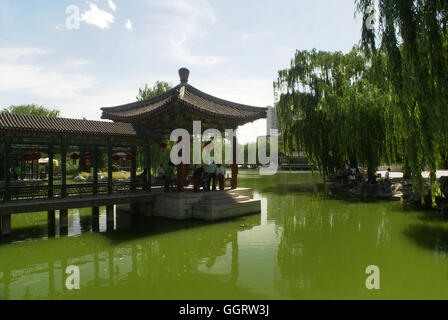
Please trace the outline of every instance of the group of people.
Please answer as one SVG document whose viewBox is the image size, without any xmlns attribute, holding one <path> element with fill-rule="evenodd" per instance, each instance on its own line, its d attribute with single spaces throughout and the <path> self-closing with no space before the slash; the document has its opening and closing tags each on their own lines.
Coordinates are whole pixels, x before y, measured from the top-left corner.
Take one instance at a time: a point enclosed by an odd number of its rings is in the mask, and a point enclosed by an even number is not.
<svg viewBox="0 0 448 320">
<path fill-rule="evenodd" d="M 169 192 L 173 187 L 174 183 L 175 170 L 175 166 L 171 161 L 164 167 L 161 163 L 157 170 L 157 179 L 164 182 L 164 188 L 165 192 Z"/>
<path fill-rule="evenodd" d="M 219 190 L 224 190 L 225 186 L 225 180 L 226 170 L 224 166 L 220 164 L 216 164 L 213 162 L 207 166 L 207 164 L 196 167 L 193 171 L 193 179 L 194 191 L 197 192 L 201 189 L 205 191 L 216 191 L 218 182 Z M 173 188 L 175 177 L 175 165 L 170 161 L 167 166 L 160 165 L 157 170 L 157 178 L 159 181 L 163 181 L 164 187 L 165 192 L 169 192 Z"/>
<path fill-rule="evenodd" d="M 338 171 L 338 182 L 344 184 L 350 184 L 355 185 L 358 181 L 362 180 L 362 175 L 358 167 L 354 165 L 346 163 L 346 164 L 341 165 L 341 166 Z"/>
<path fill-rule="evenodd" d="M 218 182 L 220 190 L 225 190 L 225 177 L 226 171 L 225 167 L 221 164 L 216 164 L 213 162 L 208 165 L 206 164 L 195 169 L 193 173 L 193 177 L 194 191 L 196 192 L 200 191 L 201 186 L 204 191 L 216 191 L 216 182 Z"/>
</svg>

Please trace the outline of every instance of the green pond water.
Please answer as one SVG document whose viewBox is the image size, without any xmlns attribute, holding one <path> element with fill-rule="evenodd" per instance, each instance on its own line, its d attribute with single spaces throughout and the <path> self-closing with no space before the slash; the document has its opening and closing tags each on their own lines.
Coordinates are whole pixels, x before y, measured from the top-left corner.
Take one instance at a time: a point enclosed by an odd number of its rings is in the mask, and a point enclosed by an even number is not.
<svg viewBox="0 0 448 320">
<path fill-rule="evenodd" d="M 105 232 L 105 209 L 102 213 L 101 233 L 91 233 L 91 209 L 70 210 L 69 236 L 47 238 L 46 213 L 13 216 L 13 235 L 0 242 L 0 299 L 7 299 L 405 299 L 448 299 L 448 222 L 437 213 L 411 210 L 396 202 L 365 202 L 335 198 L 327 194 L 318 175 L 306 172 L 284 173 L 268 177 L 261 177 L 253 172 L 244 172 L 239 181 L 240 186 L 254 188 L 255 197 L 262 200 L 262 214 L 213 223 L 190 221 L 182 222 L 151 218 L 137 218 L 118 211 L 115 231 Z M 366 268 L 373 264 L 380 268 L 380 290 L 371 291 L 366 288 Z M 65 285 L 67 266 L 78 266 L 80 271 L 80 290 L 68 290 Z"/>
</svg>

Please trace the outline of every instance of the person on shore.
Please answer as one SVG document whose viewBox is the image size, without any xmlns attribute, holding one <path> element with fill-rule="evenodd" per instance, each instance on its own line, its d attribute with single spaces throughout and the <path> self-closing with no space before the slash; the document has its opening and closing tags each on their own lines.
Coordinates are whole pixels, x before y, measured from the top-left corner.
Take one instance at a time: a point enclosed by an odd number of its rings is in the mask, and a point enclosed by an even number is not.
<svg viewBox="0 0 448 320">
<path fill-rule="evenodd" d="M 194 192 L 199 192 L 202 185 L 203 188 L 204 186 L 204 182 L 203 184 L 204 178 L 204 166 L 200 166 L 194 170 L 193 174 Z"/>
<path fill-rule="evenodd" d="M 146 168 L 144 168 L 144 171 L 136 176 L 136 182 L 139 183 L 143 184 L 143 185 L 145 189 L 148 185 L 148 178 L 147 180 L 148 173 L 148 169 Z"/>
<path fill-rule="evenodd" d="M 164 186 L 165 192 L 169 192 L 172 184 L 172 177 L 174 169 L 174 165 L 170 161 L 168 164 L 168 165 L 164 170 Z"/>
<path fill-rule="evenodd" d="M 221 164 L 218 164 L 217 167 L 216 174 L 219 185 L 220 190 L 223 191 L 225 188 L 225 177 L 226 171 L 225 167 Z"/>
<path fill-rule="evenodd" d="M 19 165 L 17 165 L 14 172 L 14 176 L 15 180 L 23 180 L 22 177 L 22 173 L 21 166 Z"/>
<path fill-rule="evenodd" d="M 391 188 L 392 184 L 391 186 L 390 175 L 391 170 L 389 167 L 385 175 L 384 186 L 385 192 L 391 192 Z"/>
<path fill-rule="evenodd" d="M 163 179 L 163 178 L 165 174 L 165 172 L 163 168 L 163 164 L 160 164 L 160 165 L 157 170 L 157 178 L 159 179 Z"/>
<path fill-rule="evenodd" d="M 356 185 L 356 171 L 354 167 L 352 166 L 350 166 L 348 179 L 351 185 L 354 186 Z"/>
<path fill-rule="evenodd" d="M 391 170 L 392 169 L 388 168 L 386 174 L 385 175 L 385 179 L 386 181 L 390 180 L 390 176 Z"/>
<path fill-rule="evenodd" d="M 213 162 L 209 165 L 208 166 L 208 172 L 207 183 L 206 188 L 207 186 L 207 191 L 210 191 L 210 183 L 212 183 L 212 191 L 216 191 L 216 171 L 217 167 L 215 163 Z"/>
<path fill-rule="evenodd" d="M 345 165 L 341 165 L 341 166 L 338 171 L 337 176 L 338 183 L 343 184 L 345 184 L 346 177 L 345 176 Z"/>
</svg>

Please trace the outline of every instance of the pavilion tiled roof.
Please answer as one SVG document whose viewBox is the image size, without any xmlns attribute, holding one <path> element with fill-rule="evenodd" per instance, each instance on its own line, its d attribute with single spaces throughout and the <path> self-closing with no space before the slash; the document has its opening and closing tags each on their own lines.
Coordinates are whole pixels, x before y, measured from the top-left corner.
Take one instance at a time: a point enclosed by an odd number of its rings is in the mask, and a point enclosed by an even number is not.
<svg viewBox="0 0 448 320">
<path fill-rule="evenodd" d="M 128 123 L 97 121 L 39 116 L 15 114 L 6 112 L 7 113 L 0 113 L 0 131 L 11 131 L 30 132 L 63 135 L 83 135 L 129 137 L 155 138 L 157 135 L 146 127 L 141 126 Z"/>
<path fill-rule="evenodd" d="M 243 122 L 250 122 L 267 117 L 267 108 L 258 107 L 245 105 L 221 99 L 205 93 L 188 84 L 188 78 L 189 70 L 182 69 L 178 72 L 188 72 L 187 76 L 181 75 L 181 83 L 172 89 L 161 95 L 147 100 L 132 103 L 115 107 L 102 108 L 103 113 L 101 118 L 117 121 L 130 121 L 142 118 L 149 118 L 154 114 L 162 110 L 177 101 L 182 105 L 186 106 L 196 111 L 215 117 Z"/>
</svg>

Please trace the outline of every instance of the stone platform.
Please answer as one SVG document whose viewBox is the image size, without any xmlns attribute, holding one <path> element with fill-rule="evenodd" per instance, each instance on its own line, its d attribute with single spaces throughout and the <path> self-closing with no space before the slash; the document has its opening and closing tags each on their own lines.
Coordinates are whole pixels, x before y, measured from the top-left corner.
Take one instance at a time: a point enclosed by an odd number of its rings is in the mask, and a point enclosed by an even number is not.
<svg viewBox="0 0 448 320">
<path fill-rule="evenodd" d="M 116 209 L 131 212 L 134 214 L 143 214 L 147 216 L 152 216 L 178 220 L 197 219 L 213 221 L 252 214 L 261 213 L 261 201 L 253 199 L 252 189 L 243 188 L 239 188 L 234 190 L 201 192 L 196 193 L 188 190 L 183 193 L 153 193 L 151 202 L 129 205 L 118 205 Z"/>
</svg>

